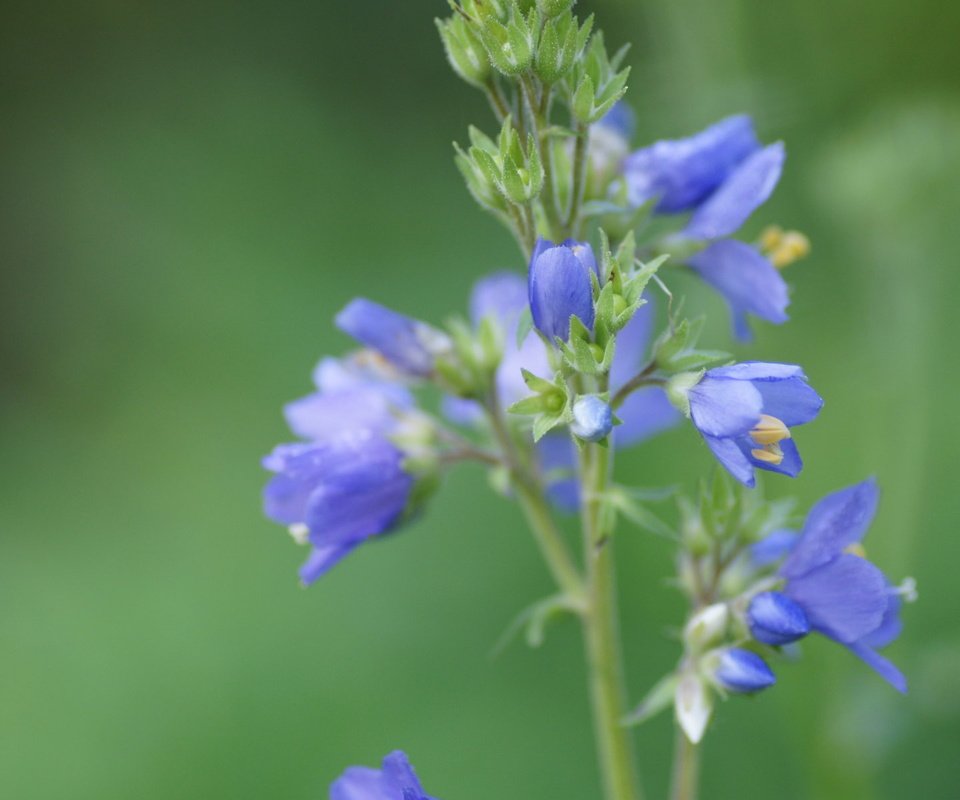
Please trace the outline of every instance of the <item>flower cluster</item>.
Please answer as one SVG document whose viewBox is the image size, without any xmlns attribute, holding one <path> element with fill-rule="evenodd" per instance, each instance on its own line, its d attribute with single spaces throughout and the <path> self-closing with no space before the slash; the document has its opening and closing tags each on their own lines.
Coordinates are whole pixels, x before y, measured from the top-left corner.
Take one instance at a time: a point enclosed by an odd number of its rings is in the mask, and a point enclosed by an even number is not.
<svg viewBox="0 0 960 800">
<path fill-rule="evenodd" d="M 691 602 L 678 666 L 660 681 L 632 716 L 636 723 L 669 706 L 691 742 L 703 737 L 718 696 L 755 693 L 777 682 L 770 663 L 814 631 L 845 646 L 901 692 L 907 680 L 879 651 L 899 635 L 901 603 L 913 595 L 910 582 L 895 588 L 863 554 L 859 544 L 876 511 L 878 490 L 870 480 L 826 497 L 811 510 L 800 532 L 792 530 L 790 504 L 766 500 L 758 487 L 758 470 L 796 478 L 803 466 L 793 434 L 818 416 L 824 403 L 798 364 L 737 360 L 729 353 L 699 346 L 702 318 L 687 318 L 671 287 L 675 270 L 689 271 L 722 296 L 730 310 L 734 340 L 751 338 L 750 317 L 776 324 L 786 323 L 789 292 L 782 270 L 810 250 L 805 236 L 770 225 L 750 239 L 747 222 L 771 197 L 785 165 L 783 143 L 763 144 L 749 116 L 731 116 L 693 135 L 632 149 L 633 112 L 622 100 L 630 70 L 622 65 L 624 51 L 609 55 L 601 33 L 573 16 L 572 0 L 458 0 L 451 17 L 436 24 L 456 75 L 486 94 L 500 126 L 495 136 L 470 127 L 468 147 L 456 146 L 455 160 L 474 199 L 512 232 L 523 254 L 512 270 L 495 271 L 473 283 L 466 314 L 437 326 L 360 297 L 337 313 L 335 323 L 362 347 L 342 358 L 324 358 L 313 372 L 316 391 L 285 406 L 286 420 L 297 442 L 278 445 L 262 462 L 272 474 L 263 494 L 265 513 L 312 550 L 299 575 L 309 585 L 365 541 L 382 538 L 415 518 L 447 469 L 470 460 L 489 468 L 490 485 L 522 507 L 558 591 L 521 615 L 530 643 L 540 642 L 547 622 L 566 613 L 579 618 L 585 632 L 599 737 L 617 754 L 630 751 L 617 653 L 612 534 L 619 518 L 679 540 L 677 581 Z M 613 477 L 613 453 L 682 425 L 686 418 L 716 476 L 694 498 L 679 496 L 679 523 L 672 527 L 646 505 L 672 493 L 632 487 Z M 382 770 L 351 767 L 331 787 L 331 800 L 428 800 L 406 758 L 399 750 L 384 759 Z M 554 521 L 554 512 L 581 511 L 583 545 L 577 558 Z M 624 758 L 602 763 L 607 786 L 629 787 L 636 782 Z M 562 122 L 551 117 L 558 107 L 567 110 Z"/>
</svg>

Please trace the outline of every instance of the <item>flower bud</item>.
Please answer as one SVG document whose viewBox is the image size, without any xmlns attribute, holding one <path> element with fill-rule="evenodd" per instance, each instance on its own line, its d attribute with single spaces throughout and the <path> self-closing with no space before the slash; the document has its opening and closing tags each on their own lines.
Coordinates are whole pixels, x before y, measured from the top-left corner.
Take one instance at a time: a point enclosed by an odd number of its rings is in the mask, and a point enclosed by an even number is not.
<svg viewBox="0 0 960 800">
<path fill-rule="evenodd" d="M 684 629 L 684 641 L 692 651 L 702 651 L 719 640 L 725 634 L 729 618 L 728 606 L 724 603 L 716 603 L 701 609 L 690 619 Z"/>
<path fill-rule="evenodd" d="M 799 605 L 781 592 L 764 592 L 757 595 L 752 599 L 747 611 L 747 620 L 752 635 L 757 641 L 774 646 L 788 644 L 804 637 L 810 632 L 810 626 L 805 613 Z"/>
<path fill-rule="evenodd" d="M 589 272 L 596 263 L 589 245 L 581 244 L 571 241 L 558 246 L 541 239 L 533 250 L 529 271 L 529 299 L 534 326 L 551 340 L 558 338 L 566 342 L 570 335 L 570 317 L 577 316 L 587 329 L 592 329 L 594 322 L 594 309 L 593 292 Z"/>
<path fill-rule="evenodd" d="M 473 86 L 482 87 L 489 77 L 491 70 L 489 58 L 479 37 L 463 17 L 456 15 L 447 20 L 435 20 L 449 62 L 455 72 L 465 81 Z"/>
<path fill-rule="evenodd" d="M 737 648 L 729 648 L 720 654 L 713 676 L 714 680 L 726 690 L 735 693 L 753 693 L 769 687 L 775 684 L 776 677 L 764 660 L 753 652 Z"/>
<path fill-rule="evenodd" d="M 689 740 L 695 744 L 701 740 L 712 713 L 713 701 L 711 694 L 701 678 L 694 674 L 688 673 L 683 675 L 677 685 L 674 702 L 677 722 Z"/>
<path fill-rule="evenodd" d="M 540 11 L 545 17 L 549 18 L 557 16 L 572 8 L 577 0 L 537 0 L 537 5 Z"/>
<path fill-rule="evenodd" d="M 612 412 L 610 405 L 595 395 L 587 395 L 577 399 L 572 409 L 573 421 L 570 426 L 572 433 L 580 439 L 591 442 L 597 442 L 609 435 L 613 427 Z"/>
</svg>

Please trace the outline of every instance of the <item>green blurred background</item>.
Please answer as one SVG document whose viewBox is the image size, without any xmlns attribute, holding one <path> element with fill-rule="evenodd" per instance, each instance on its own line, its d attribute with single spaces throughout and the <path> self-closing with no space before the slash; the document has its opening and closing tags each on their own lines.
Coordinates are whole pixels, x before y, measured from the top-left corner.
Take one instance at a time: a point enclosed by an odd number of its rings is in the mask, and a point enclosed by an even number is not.
<svg viewBox="0 0 960 800">
<path fill-rule="evenodd" d="M 409 750 L 430 792 L 448 800 L 597 797 L 596 778 L 578 635 L 572 623 L 559 626 L 539 651 L 516 645 L 492 660 L 489 650 L 517 610 L 549 591 L 549 581 L 511 505 L 489 493 L 479 469 L 453 473 L 424 520 L 390 542 L 362 549 L 309 591 L 299 590 L 294 572 L 305 553 L 260 515 L 261 455 L 286 436 L 279 407 L 307 390 L 315 359 L 349 345 L 329 324 L 337 308 L 360 291 L 430 321 L 463 307 L 470 283 L 487 269 L 520 265 L 509 236 L 473 207 L 452 165 L 450 144 L 472 121 L 493 128 L 483 101 L 448 72 L 432 22 L 445 2 L 94 2 L 4 3 L 0 40 L 0 447 L 0 796 L 12 798 L 325 798 L 327 783 L 348 763 L 373 763 L 394 746 Z M 808 468 L 798 481 L 768 480 L 771 495 L 798 494 L 803 505 L 873 472 L 885 488 L 881 511 L 867 542 L 870 554 L 894 576 L 916 575 L 922 601 L 906 610 L 906 632 L 890 653 L 910 677 L 912 692 L 902 699 L 837 646 L 810 641 L 803 663 L 781 666 L 777 690 L 724 705 L 705 748 L 705 798 L 955 798 L 960 774 L 960 655 L 955 418 L 960 182 L 960 12 L 938 0 L 587 2 L 614 46 L 631 40 L 639 140 L 687 134 L 732 111 L 752 112 L 765 140 L 786 139 L 790 155 L 783 183 L 754 225 L 780 221 L 811 234 L 814 255 L 787 272 L 794 289 L 791 325 L 761 327 L 750 357 L 801 362 L 828 403 L 819 421 L 799 434 Z M 675 660 L 680 599 L 664 582 L 673 557 L 667 543 L 626 529 L 618 541 L 631 692 L 637 698 Z M 622 459 L 620 473 L 637 485 L 692 481 L 711 461 L 691 431 L 681 429 Z M 637 733 L 650 798 L 664 797 L 671 736 L 667 717 Z M 699 291 L 691 301 L 711 309 L 721 342 L 727 329 L 718 300 Z"/>
</svg>

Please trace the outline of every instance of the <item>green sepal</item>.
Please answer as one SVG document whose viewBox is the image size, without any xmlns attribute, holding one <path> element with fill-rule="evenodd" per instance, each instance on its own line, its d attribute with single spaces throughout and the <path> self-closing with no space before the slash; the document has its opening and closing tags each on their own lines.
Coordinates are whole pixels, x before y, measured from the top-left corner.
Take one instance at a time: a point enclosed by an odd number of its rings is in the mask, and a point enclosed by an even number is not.
<svg viewBox="0 0 960 800">
<path fill-rule="evenodd" d="M 565 594 L 558 594 L 540 600 L 522 611 L 510 624 L 494 646 L 491 655 L 496 656 L 523 630 L 526 644 L 532 648 L 541 646 L 545 642 L 546 629 L 549 624 L 565 614 L 578 615 L 582 610 L 579 604 L 572 598 Z"/>
<path fill-rule="evenodd" d="M 642 529 L 671 540 L 678 539 L 676 531 L 641 503 L 645 500 L 649 500 L 651 494 L 638 490 L 634 490 L 627 487 L 613 485 L 603 495 L 604 500 L 621 515 Z M 666 499 L 674 494 L 674 490 L 667 490 L 671 492 L 657 499 Z"/>
<path fill-rule="evenodd" d="M 623 724 L 627 726 L 636 726 L 645 722 L 667 709 L 673 707 L 679 678 L 676 673 L 670 673 L 664 677 L 653 686 L 638 706 L 623 719 Z"/>
<path fill-rule="evenodd" d="M 470 85 L 481 88 L 489 78 L 491 71 L 491 64 L 480 37 L 473 25 L 458 13 L 446 20 L 435 19 L 448 61 L 455 73 Z"/>
<path fill-rule="evenodd" d="M 527 336 L 533 328 L 532 312 L 528 303 L 522 311 L 517 325 L 516 336 L 516 345 L 518 349 L 522 346 Z"/>
<path fill-rule="evenodd" d="M 690 403 L 688 393 L 702 379 L 704 370 L 680 373 L 673 376 L 668 380 L 665 388 L 669 401 L 689 419 L 690 413 Z"/>
</svg>

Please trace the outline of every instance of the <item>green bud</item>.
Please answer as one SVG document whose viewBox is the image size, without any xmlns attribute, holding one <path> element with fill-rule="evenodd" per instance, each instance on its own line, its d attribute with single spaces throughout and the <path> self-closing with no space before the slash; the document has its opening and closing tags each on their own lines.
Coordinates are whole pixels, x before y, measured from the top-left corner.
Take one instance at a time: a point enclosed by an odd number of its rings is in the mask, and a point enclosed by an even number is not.
<svg viewBox="0 0 960 800">
<path fill-rule="evenodd" d="M 542 14 L 547 18 L 555 17 L 571 9 L 577 0 L 537 0 L 536 4 Z"/>
<path fill-rule="evenodd" d="M 490 61 L 479 36 L 471 25 L 461 16 L 455 15 L 447 20 L 435 20 L 449 62 L 454 71 L 466 82 L 477 87 L 482 87 L 489 78 L 491 70 Z"/>
</svg>

